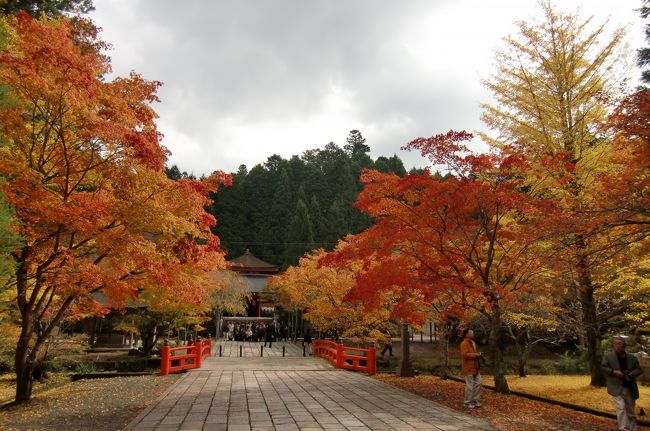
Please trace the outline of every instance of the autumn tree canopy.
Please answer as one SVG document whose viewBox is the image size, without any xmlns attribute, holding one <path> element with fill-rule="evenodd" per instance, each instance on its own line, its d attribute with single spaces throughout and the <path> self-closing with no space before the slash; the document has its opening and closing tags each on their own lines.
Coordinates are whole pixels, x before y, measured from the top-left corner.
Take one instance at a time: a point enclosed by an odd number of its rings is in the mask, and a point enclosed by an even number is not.
<svg viewBox="0 0 650 431">
<path fill-rule="evenodd" d="M 0 173 L 7 202 L 14 207 L 24 245 L 13 255 L 17 268 L 14 290 L 22 329 L 16 352 L 17 402 L 31 397 L 31 372 L 38 363 L 40 349 L 55 326 L 63 319 L 101 313 L 106 307 L 119 308 L 129 299 L 144 298 L 154 307 L 164 308 L 171 300 L 198 305 L 208 299 L 210 287 L 208 273 L 224 262 L 218 239 L 209 230 L 216 220 L 202 209 L 209 203 L 208 194 L 229 178 L 218 172 L 202 181 L 183 179 L 176 181 L 168 180 L 163 169 L 168 153 L 159 143 L 160 137 L 154 122 L 156 115 L 152 107 L 160 83 L 146 80 L 136 73 L 110 80 L 105 78 L 111 67 L 93 26 L 63 18 L 37 20 L 24 13 L 6 19 L 10 36 L 6 49 L 0 52 L 0 84 L 8 86 L 13 103 L 0 108 L 3 145 L 0 149 Z M 98 303 L 93 295 L 102 291 L 109 303 Z"/>
<path fill-rule="evenodd" d="M 619 103 L 607 122 L 608 129 L 613 135 L 613 150 L 609 159 L 611 168 L 606 174 L 599 177 L 598 192 L 606 195 L 607 199 L 600 201 L 599 209 L 607 210 L 611 218 L 608 223 L 613 227 L 626 229 L 629 235 L 626 241 L 644 243 L 650 236 L 650 179 L 647 173 L 650 166 L 650 90 L 642 89 L 626 97 Z"/>
<path fill-rule="evenodd" d="M 473 138 L 468 132 L 452 132 L 412 141 L 406 148 L 418 150 L 434 164 L 446 166 L 454 174 L 446 178 L 426 172 L 422 175 L 409 175 L 403 178 L 367 170 L 361 178 L 367 184 L 359 198 L 358 207 L 376 220 L 375 225 L 350 239 L 351 246 L 326 257 L 324 263 L 344 262 L 352 258 L 369 262 L 357 276 L 355 287 L 347 296 L 375 309 L 385 302 L 385 296 L 392 297 L 391 317 L 405 322 L 416 323 L 426 318 L 436 300 L 444 297 L 448 313 L 461 316 L 467 309 L 483 314 L 490 322 L 489 346 L 492 354 L 496 384 L 501 391 L 508 392 L 503 366 L 502 321 L 504 310 L 518 306 L 518 297 L 540 287 L 535 282 L 549 267 L 549 252 L 539 245 L 548 239 L 548 230 L 543 227 L 553 220 L 553 207 L 549 203 L 521 191 L 521 181 L 511 175 L 526 162 L 518 158 L 493 155 L 474 155 L 463 142 Z"/>
<path fill-rule="evenodd" d="M 497 139 L 483 134 L 484 139 L 494 147 L 515 154 L 520 154 L 530 162 L 521 174 L 531 195 L 553 199 L 574 226 L 566 231 L 567 223 L 560 224 L 565 233 L 561 242 L 566 271 L 562 274 L 568 293 L 578 297 L 581 310 L 580 336 L 585 340 L 593 384 L 605 384 L 600 368 L 600 343 L 608 320 L 607 311 L 598 309 L 598 293 L 607 281 L 599 278 L 598 266 L 606 264 L 619 249 L 612 247 L 612 239 L 599 234 L 603 222 L 593 209 L 603 196 L 597 192 L 597 178 L 611 167 L 606 161 L 611 151 L 611 140 L 601 127 L 617 94 L 621 76 L 617 67 L 625 53 L 621 50 L 624 34 L 623 28 L 606 33 L 607 23 L 594 23 L 592 18 L 583 18 L 578 15 L 558 13 L 547 0 L 540 2 L 543 16 L 537 21 L 519 22 L 517 35 L 505 37 L 505 47 L 496 53 L 495 73 L 484 83 L 495 99 L 494 104 L 484 104 L 483 122 L 499 134 Z"/>
<path fill-rule="evenodd" d="M 327 253 L 320 249 L 307 254 L 299 260 L 298 266 L 288 268 L 283 274 L 272 278 L 269 284 L 270 291 L 278 292 L 276 296 L 281 303 L 306 310 L 305 317 L 318 331 L 336 336 L 369 338 L 374 339 L 383 338 L 388 320 L 389 307 L 379 307 L 369 312 L 363 303 L 352 302 L 347 299 L 355 285 L 355 278 L 361 266 L 361 262 L 349 261 L 344 264 L 335 266 L 326 266 L 318 264 Z"/>
</svg>

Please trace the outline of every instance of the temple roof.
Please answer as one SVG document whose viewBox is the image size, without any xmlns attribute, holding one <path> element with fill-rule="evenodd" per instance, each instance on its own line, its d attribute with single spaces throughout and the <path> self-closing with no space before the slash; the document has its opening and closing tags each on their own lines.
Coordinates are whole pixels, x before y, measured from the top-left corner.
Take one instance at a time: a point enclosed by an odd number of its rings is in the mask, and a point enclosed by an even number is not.
<svg viewBox="0 0 650 431">
<path fill-rule="evenodd" d="M 265 262 L 251 254 L 248 248 L 243 255 L 230 261 L 232 271 L 240 272 L 273 273 L 278 272 L 279 268 L 276 266 L 269 263 Z"/>
</svg>

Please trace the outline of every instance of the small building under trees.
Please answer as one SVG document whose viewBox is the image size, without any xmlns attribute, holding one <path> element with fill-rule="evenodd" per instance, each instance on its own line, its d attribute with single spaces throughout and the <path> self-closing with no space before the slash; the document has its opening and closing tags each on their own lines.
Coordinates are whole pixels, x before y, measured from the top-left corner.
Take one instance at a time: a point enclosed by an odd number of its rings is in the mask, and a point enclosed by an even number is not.
<svg viewBox="0 0 650 431">
<path fill-rule="evenodd" d="M 268 278 L 278 273 L 279 268 L 256 257 L 247 249 L 243 255 L 230 261 L 230 269 L 242 277 L 246 282 L 252 295 L 247 307 L 247 316 L 252 317 L 273 317 L 275 310 L 275 304 L 269 296 L 263 294 L 264 287 L 266 286 Z"/>
<path fill-rule="evenodd" d="M 267 284 L 270 278 L 278 274 L 280 269 L 279 267 L 264 261 L 256 257 L 247 249 L 243 255 L 228 262 L 230 270 L 245 282 L 250 293 L 250 298 L 247 302 L 244 317 L 227 317 L 227 314 L 220 318 L 220 328 L 226 321 L 243 322 L 251 322 L 263 320 L 272 320 L 276 322 L 279 328 L 283 328 L 283 332 L 290 338 L 295 340 L 302 335 L 304 323 L 304 310 L 300 307 L 288 307 L 277 296 L 277 292 L 268 288 Z"/>
</svg>

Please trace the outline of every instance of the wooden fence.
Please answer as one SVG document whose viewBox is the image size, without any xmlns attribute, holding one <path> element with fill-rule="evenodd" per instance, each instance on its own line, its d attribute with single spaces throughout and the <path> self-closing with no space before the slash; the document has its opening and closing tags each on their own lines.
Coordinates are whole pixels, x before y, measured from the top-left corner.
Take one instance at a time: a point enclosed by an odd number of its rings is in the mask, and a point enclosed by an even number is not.
<svg viewBox="0 0 650 431">
<path fill-rule="evenodd" d="M 210 356 L 212 343 L 210 338 L 202 340 L 195 344 L 177 347 L 163 346 L 161 357 L 161 368 L 160 375 L 164 375 L 189 369 L 200 368 L 204 358 Z"/>
<path fill-rule="evenodd" d="M 314 342 L 314 355 L 323 357 L 329 360 L 338 368 L 348 369 L 356 371 L 363 371 L 373 376 L 376 372 L 376 349 L 373 347 L 366 349 L 350 347 L 346 347 L 341 343 L 329 340 L 320 340 L 316 339 Z"/>
</svg>

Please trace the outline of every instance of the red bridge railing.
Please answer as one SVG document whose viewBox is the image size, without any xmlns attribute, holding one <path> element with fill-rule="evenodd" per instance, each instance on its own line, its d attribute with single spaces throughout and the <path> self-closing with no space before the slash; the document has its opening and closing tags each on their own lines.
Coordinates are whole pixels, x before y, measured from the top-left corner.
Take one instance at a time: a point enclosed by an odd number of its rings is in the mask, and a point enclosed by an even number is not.
<svg viewBox="0 0 650 431">
<path fill-rule="evenodd" d="M 161 356 L 161 368 L 160 375 L 164 375 L 189 369 L 200 368 L 204 358 L 210 356 L 212 343 L 210 338 L 202 340 L 195 344 L 191 345 L 177 347 L 163 346 Z"/>
<path fill-rule="evenodd" d="M 314 342 L 314 355 L 323 357 L 329 360 L 338 368 L 348 369 L 356 371 L 362 371 L 372 375 L 376 374 L 376 349 L 373 347 L 367 349 L 348 347 L 330 340 L 320 340 L 316 339 Z"/>
</svg>

